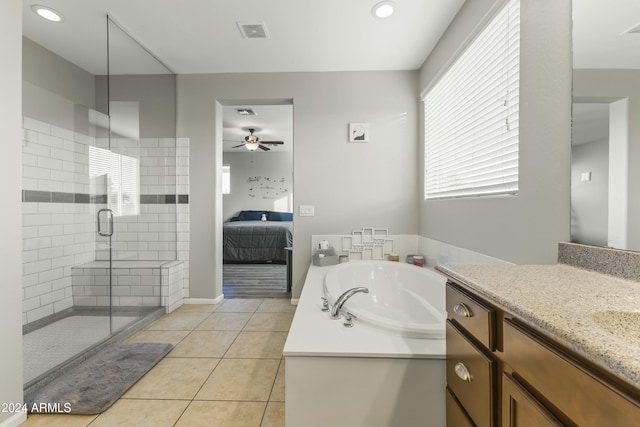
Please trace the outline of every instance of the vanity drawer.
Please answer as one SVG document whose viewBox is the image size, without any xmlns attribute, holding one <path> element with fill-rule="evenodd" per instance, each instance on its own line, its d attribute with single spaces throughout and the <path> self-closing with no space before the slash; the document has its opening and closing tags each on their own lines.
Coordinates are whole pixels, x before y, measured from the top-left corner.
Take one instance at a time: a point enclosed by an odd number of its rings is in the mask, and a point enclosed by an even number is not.
<svg viewBox="0 0 640 427">
<path fill-rule="evenodd" d="M 487 305 L 468 295 L 450 283 L 448 281 L 446 289 L 446 307 L 448 318 L 454 320 L 472 335 L 490 351 L 496 351 L 496 344 L 495 309 Z"/>
<path fill-rule="evenodd" d="M 588 372 L 552 344 L 546 342 L 535 333 L 531 332 L 524 326 L 509 319 L 505 319 L 503 332 L 504 344 L 504 362 L 511 367 L 523 385 L 536 394 L 551 402 L 560 412 L 574 423 L 581 426 L 600 426 L 609 425 L 640 426 L 640 403 L 602 378 Z"/>
<path fill-rule="evenodd" d="M 480 349 L 460 331 L 454 325 L 451 321 L 447 320 L 446 339 L 447 354 L 446 369 L 447 384 L 473 421 L 478 426 L 494 426 L 496 364 L 495 360 Z"/>
</svg>

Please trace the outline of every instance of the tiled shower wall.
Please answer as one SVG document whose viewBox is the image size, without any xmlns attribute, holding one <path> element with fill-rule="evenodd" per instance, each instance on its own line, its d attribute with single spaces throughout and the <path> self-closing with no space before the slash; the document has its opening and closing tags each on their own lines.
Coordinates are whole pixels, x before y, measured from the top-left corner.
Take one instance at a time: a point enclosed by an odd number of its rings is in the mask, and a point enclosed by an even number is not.
<svg viewBox="0 0 640 427">
<path fill-rule="evenodd" d="M 23 323 L 29 323 L 73 306 L 71 267 L 107 257 L 103 247 L 96 243 L 96 215 L 98 210 L 107 206 L 103 188 L 104 182 L 89 182 L 89 145 L 106 146 L 107 140 L 95 138 L 25 117 L 24 122 L 23 157 Z M 140 215 L 136 217 L 119 217 L 114 220 L 113 253 L 115 259 L 128 260 L 184 260 L 183 294 L 188 297 L 189 215 L 188 139 L 144 138 L 139 141 L 121 140 L 112 141 L 113 151 L 122 153 L 128 149 L 140 159 Z"/>
</svg>

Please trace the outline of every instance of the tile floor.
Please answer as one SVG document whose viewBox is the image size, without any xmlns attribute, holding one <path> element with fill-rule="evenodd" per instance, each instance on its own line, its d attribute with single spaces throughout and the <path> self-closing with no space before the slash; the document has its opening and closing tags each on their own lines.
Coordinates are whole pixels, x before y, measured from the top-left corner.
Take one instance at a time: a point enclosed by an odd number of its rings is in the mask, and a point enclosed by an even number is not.
<svg viewBox="0 0 640 427">
<path fill-rule="evenodd" d="M 110 409 L 99 415 L 88 416 L 76 415 L 30 415 L 23 427 L 41 426 L 90 427 L 142 426 L 147 427 L 165 426 L 248 427 L 267 427 L 284 426 L 284 362 L 282 351 L 295 309 L 287 299 L 228 299 L 217 305 L 184 305 L 174 312 L 162 317 L 127 340 L 131 342 L 169 342 L 175 345 L 172 351 L 116 402 Z"/>
</svg>

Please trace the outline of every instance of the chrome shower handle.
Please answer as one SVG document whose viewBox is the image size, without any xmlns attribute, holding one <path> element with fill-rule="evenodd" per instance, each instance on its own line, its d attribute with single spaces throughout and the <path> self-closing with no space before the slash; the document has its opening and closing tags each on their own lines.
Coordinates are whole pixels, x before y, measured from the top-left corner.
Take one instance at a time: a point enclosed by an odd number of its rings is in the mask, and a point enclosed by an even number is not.
<svg viewBox="0 0 640 427">
<path fill-rule="evenodd" d="M 113 234 L 113 210 L 106 208 L 104 209 L 100 209 L 97 214 L 97 221 L 98 235 L 106 237 L 111 237 Z M 109 221 L 109 226 L 107 232 L 103 232 L 101 225 L 102 224 L 101 219 L 101 213 L 105 212 Z"/>
</svg>

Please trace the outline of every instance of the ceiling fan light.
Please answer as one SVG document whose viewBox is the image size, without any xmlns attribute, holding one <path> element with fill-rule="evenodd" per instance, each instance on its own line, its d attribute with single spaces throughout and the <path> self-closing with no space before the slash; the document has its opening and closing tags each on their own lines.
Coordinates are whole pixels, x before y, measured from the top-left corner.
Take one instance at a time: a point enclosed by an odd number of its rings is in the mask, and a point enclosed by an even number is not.
<svg viewBox="0 0 640 427">
<path fill-rule="evenodd" d="M 247 142 L 245 145 L 246 148 L 250 151 L 256 151 L 259 146 L 260 145 L 256 142 Z"/>
</svg>

